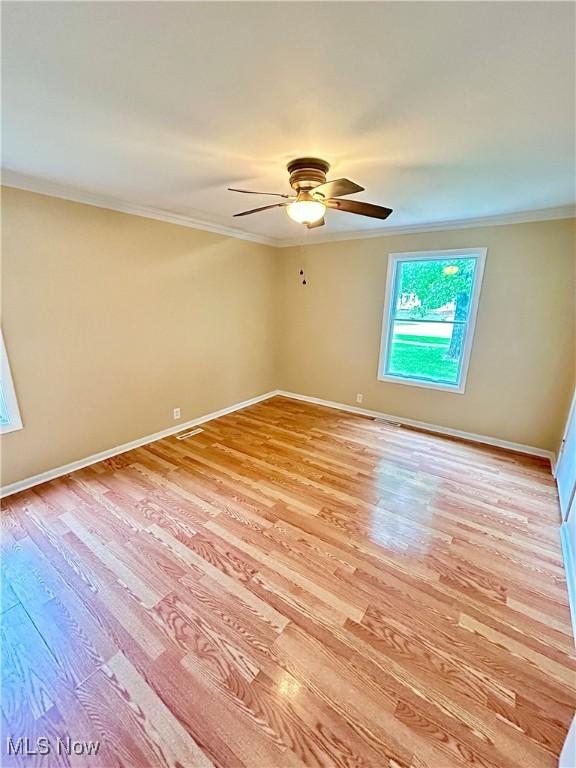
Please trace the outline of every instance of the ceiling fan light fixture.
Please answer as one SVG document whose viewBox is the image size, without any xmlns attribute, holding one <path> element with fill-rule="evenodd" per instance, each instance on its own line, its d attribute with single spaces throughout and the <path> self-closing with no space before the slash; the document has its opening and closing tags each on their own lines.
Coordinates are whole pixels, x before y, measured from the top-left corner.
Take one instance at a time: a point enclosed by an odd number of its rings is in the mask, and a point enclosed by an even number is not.
<svg viewBox="0 0 576 768">
<path fill-rule="evenodd" d="M 297 200 L 286 207 L 287 214 L 294 222 L 305 224 L 311 224 L 316 222 L 323 218 L 326 210 L 326 206 L 322 202 L 314 200 Z"/>
<path fill-rule="evenodd" d="M 327 208 L 381 220 L 385 219 L 392 213 L 392 209 L 382 206 L 355 200 L 343 199 L 348 196 L 365 190 L 361 186 L 346 178 L 326 180 L 326 174 L 330 167 L 327 162 L 318 158 L 296 158 L 288 164 L 287 168 L 290 175 L 289 182 L 295 194 L 259 192 L 235 188 L 227 188 L 231 191 L 248 194 L 268 195 L 284 198 L 285 202 L 281 202 L 235 213 L 233 217 L 241 217 L 276 208 L 285 208 L 289 217 L 295 222 L 306 225 L 310 229 L 324 226 L 325 222 L 324 216 Z"/>
</svg>

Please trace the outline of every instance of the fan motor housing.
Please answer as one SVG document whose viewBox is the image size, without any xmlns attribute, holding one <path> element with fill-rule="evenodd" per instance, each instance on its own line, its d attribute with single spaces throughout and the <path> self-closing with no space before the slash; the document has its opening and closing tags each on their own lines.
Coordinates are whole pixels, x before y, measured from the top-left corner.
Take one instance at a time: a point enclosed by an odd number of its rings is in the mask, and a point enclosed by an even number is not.
<svg viewBox="0 0 576 768">
<path fill-rule="evenodd" d="M 289 182 L 292 188 L 298 191 L 311 189 L 326 182 L 326 175 L 330 167 L 329 163 L 319 158 L 298 158 L 288 163 L 287 168 L 290 175 Z"/>
</svg>

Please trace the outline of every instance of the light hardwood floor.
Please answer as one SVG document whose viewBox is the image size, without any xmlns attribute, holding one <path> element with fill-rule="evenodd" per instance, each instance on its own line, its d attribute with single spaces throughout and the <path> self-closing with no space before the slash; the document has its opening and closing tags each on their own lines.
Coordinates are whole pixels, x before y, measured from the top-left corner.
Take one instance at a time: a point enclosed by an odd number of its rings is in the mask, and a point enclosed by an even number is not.
<svg viewBox="0 0 576 768">
<path fill-rule="evenodd" d="M 559 514 L 554 482 L 544 461 L 403 429 L 373 420 L 278 397 L 204 425 L 204 433 L 182 442 L 170 437 L 5 500 L 2 540 L 2 766 L 215 766 L 266 768 L 309 765 L 384 768 L 549 768 L 555 766 L 576 703 L 574 651 L 559 543 Z M 7 737 L 48 738 L 53 751 L 47 756 L 7 756 Z M 57 738 L 101 741 L 97 756 L 68 758 Z"/>
</svg>

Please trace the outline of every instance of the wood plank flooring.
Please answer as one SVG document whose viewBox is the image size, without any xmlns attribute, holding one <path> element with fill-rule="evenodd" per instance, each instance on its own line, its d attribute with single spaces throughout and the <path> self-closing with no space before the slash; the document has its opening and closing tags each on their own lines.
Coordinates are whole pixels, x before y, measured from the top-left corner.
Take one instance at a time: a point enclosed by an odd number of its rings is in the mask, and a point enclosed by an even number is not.
<svg viewBox="0 0 576 768">
<path fill-rule="evenodd" d="M 2 766 L 83 766 L 283 768 L 287 766 L 348 766 L 356 768 L 554 768 L 576 704 L 576 667 L 559 542 L 559 511 L 554 483 L 545 461 L 454 441 L 283 398 L 276 398 L 204 425 L 204 432 L 185 441 L 170 437 L 6 499 L 2 516 Z M 21 753 L 8 755 L 8 737 Z M 38 746 L 49 754 L 23 755 Z"/>
</svg>

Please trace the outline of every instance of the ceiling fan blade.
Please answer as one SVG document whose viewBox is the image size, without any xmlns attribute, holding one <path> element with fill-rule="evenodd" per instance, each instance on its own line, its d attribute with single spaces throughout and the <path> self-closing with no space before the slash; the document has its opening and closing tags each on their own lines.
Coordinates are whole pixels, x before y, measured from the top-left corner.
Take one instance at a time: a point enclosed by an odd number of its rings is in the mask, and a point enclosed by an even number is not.
<svg viewBox="0 0 576 768">
<path fill-rule="evenodd" d="M 227 187 L 228 191 L 232 191 L 241 193 L 262 195 L 275 196 L 289 199 L 295 196 L 279 193 L 273 193 L 254 191 L 242 189 L 234 188 L 228 188 Z"/>
<path fill-rule="evenodd" d="M 316 187 L 311 190 L 313 194 L 320 194 L 325 198 L 330 198 L 343 196 L 359 192 L 364 191 L 364 188 L 345 178 L 342 178 L 329 181 Z"/>
<path fill-rule="evenodd" d="M 325 225 L 325 220 L 326 219 L 322 218 L 317 221 L 306 225 L 308 229 L 316 228 Z"/>
<path fill-rule="evenodd" d="M 333 199 L 323 201 L 326 206 L 330 208 L 378 219 L 386 219 L 392 213 L 392 209 L 377 205 L 358 201 Z"/>
<path fill-rule="evenodd" d="M 255 213 L 261 211 L 274 208 L 283 207 L 287 206 L 289 203 L 279 203 L 275 204 L 264 206 L 234 214 L 234 217 L 239 217 L 244 216 Z"/>
</svg>

